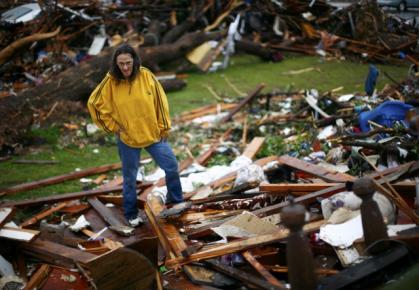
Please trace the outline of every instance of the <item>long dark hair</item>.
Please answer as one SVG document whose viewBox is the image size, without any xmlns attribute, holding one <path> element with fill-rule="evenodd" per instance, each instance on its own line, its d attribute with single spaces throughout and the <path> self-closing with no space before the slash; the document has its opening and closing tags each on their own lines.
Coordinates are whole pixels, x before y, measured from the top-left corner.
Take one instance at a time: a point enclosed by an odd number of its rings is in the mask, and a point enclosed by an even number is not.
<svg viewBox="0 0 419 290">
<path fill-rule="evenodd" d="M 110 69 L 110 74 L 119 81 L 125 79 L 117 64 L 117 57 L 122 54 L 129 54 L 132 56 L 133 60 L 133 67 L 132 72 L 129 78 L 129 81 L 133 81 L 137 75 L 139 71 L 139 69 L 141 65 L 141 61 L 138 55 L 134 49 L 133 47 L 126 43 L 124 43 L 117 47 L 113 54 Z"/>
</svg>

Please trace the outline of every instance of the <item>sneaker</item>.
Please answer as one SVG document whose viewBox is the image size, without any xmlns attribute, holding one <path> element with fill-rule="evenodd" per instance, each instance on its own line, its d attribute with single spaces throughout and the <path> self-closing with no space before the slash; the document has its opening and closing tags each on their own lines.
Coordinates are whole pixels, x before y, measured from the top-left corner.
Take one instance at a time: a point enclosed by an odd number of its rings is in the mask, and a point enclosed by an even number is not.
<svg viewBox="0 0 419 290">
<path fill-rule="evenodd" d="M 138 216 L 128 220 L 129 225 L 132 227 L 136 227 L 144 223 L 143 219 L 138 215 Z"/>
</svg>

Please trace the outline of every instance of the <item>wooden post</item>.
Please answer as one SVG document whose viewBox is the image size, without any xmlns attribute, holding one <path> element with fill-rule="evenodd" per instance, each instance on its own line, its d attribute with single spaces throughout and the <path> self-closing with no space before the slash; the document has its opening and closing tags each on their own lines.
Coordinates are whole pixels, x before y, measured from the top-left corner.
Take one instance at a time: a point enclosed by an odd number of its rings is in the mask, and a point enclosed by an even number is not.
<svg viewBox="0 0 419 290">
<path fill-rule="evenodd" d="M 356 195 L 362 199 L 361 210 L 361 215 L 364 235 L 364 239 L 367 246 L 369 246 L 375 242 L 384 239 L 388 239 L 387 229 L 384 223 L 382 215 L 377 204 L 373 199 L 373 196 L 375 192 L 376 186 L 373 180 L 369 177 L 363 177 L 356 180 L 353 185 L 353 190 Z"/>
<path fill-rule="evenodd" d="M 293 290 L 309 290 L 316 289 L 316 276 L 314 270 L 314 260 L 309 243 L 302 229 L 305 222 L 305 210 L 304 206 L 295 203 L 291 199 L 290 204 L 281 211 L 281 219 L 284 225 L 289 228 L 290 232 L 287 241 L 286 255 L 288 268 L 288 279 Z"/>
</svg>

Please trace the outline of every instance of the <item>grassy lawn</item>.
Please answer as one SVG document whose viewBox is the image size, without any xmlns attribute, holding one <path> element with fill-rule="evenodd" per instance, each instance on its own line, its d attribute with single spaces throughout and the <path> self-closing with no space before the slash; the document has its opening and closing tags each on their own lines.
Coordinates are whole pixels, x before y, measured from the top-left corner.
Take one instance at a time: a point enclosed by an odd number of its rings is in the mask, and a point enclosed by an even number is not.
<svg viewBox="0 0 419 290">
<path fill-rule="evenodd" d="M 228 85 L 226 78 L 240 90 L 244 92 L 249 92 L 258 84 L 263 82 L 267 85 L 263 92 L 270 92 L 275 89 L 279 91 L 285 91 L 315 88 L 321 92 L 344 86 L 340 93 L 363 93 L 364 83 L 368 70 L 368 64 L 363 64 L 346 61 L 324 61 L 320 57 L 298 56 L 286 56 L 284 61 L 277 63 L 270 63 L 264 62 L 253 56 L 234 56 L 231 64 L 226 70 L 207 74 L 196 72 L 189 73 L 187 80 L 188 85 L 184 90 L 168 94 L 172 115 L 176 115 L 182 112 L 204 105 L 217 102 L 215 98 L 204 85 L 209 86 L 219 95 L 223 97 L 237 97 L 237 93 Z M 56 140 L 62 132 L 53 127 L 35 132 L 39 135 L 54 135 L 47 138 L 48 143 L 38 147 L 32 147 L 22 156 L 16 156 L 11 160 L 0 163 L 0 188 L 72 172 L 77 168 L 84 169 L 96 166 L 113 163 L 119 161 L 116 148 L 112 140 L 107 142 L 103 145 L 98 145 L 93 141 L 81 148 L 74 145 L 62 146 L 57 146 Z M 79 191 L 84 188 L 80 180 L 76 180 L 16 194 L 6 198 L 19 199 L 49 195 L 59 193 Z M 395 79 L 400 80 L 404 79 L 407 74 L 408 66 L 400 66 L 378 65 L 380 72 L 385 71 Z M 27 165 L 11 163 L 17 159 L 58 160 L 59 164 L 49 165 Z M 381 72 L 377 84 L 378 90 L 389 82 Z M 305 69 L 311 67 L 315 70 L 294 75 L 288 73 L 291 71 Z M 99 153 L 94 153 L 94 149 L 98 149 Z"/>
<path fill-rule="evenodd" d="M 220 96 L 234 97 L 238 95 L 226 82 L 225 77 L 241 91 L 248 92 L 254 89 L 256 85 L 263 82 L 266 86 L 263 92 L 269 92 L 273 90 L 284 91 L 306 89 L 316 89 L 322 92 L 328 91 L 343 86 L 341 94 L 358 92 L 362 94 L 364 90 L 364 84 L 368 71 L 368 64 L 362 64 L 349 61 L 323 61 L 320 57 L 302 56 L 288 56 L 280 63 L 268 63 L 260 60 L 256 56 L 235 56 L 232 61 L 232 65 L 225 70 L 214 73 L 192 73 L 187 79 L 187 89 L 169 94 L 169 98 L 172 114 L 178 114 L 196 107 L 216 102 L 215 97 L 202 85 L 208 85 Z M 408 66 L 377 65 L 379 70 L 388 74 L 398 81 L 404 79 L 407 75 Z M 389 81 L 382 72 L 377 79 L 377 88 L 381 90 Z M 316 70 L 293 75 L 287 73 L 312 67 Z"/>
</svg>

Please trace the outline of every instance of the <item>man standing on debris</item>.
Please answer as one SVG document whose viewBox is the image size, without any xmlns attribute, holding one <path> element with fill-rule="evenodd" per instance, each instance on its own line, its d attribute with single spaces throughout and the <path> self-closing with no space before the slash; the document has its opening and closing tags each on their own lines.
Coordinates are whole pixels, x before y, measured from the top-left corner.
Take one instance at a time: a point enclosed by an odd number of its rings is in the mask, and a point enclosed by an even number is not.
<svg viewBox="0 0 419 290">
<path fill-rule="evenodd" d="M 147 150 L 157 164 L 165 171 L 168 194 L 166 203 L 178 203 L 183 201 L 182 190 L 178 170 L 178 163 L 167 141 L 168 133 L 171 127 L 168 102 L 163 88 L 151 71 L 141 66 L 140 58 L 133 48 L 127 44 L 122 44 L 115 51 L 113 55 L 110 70 L 102 81 L 92 93 L 88 101 L 88 108 L 94 122 L 106 132 L 116 134 L 118 138 L 118 147 L 120 158 L 122 162 L 123 186 L 123 201 L 124 215 L 131 226 L 137 226 L 143 222 L 138 213 L 136 187 L 136 180 L 139 164 L 141 149 Z"/>
</svg>

